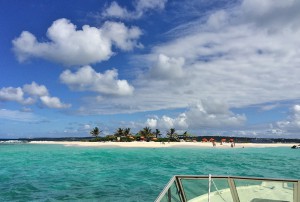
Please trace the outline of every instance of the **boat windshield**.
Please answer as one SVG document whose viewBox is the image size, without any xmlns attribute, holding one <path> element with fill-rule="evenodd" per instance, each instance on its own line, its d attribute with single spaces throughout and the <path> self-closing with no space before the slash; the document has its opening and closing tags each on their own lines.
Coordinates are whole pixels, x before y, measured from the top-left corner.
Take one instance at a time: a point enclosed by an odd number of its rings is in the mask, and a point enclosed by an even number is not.
<svg viewBox="0 0 300 202">
<path fill-rule="evenodd" d="M 166 186 L 156 200 L 156 202 L 300 202 L 300 180 L 276 179 L 245 177 L 223 176 L 210 176 L 174 176 Z"/>
</svg>

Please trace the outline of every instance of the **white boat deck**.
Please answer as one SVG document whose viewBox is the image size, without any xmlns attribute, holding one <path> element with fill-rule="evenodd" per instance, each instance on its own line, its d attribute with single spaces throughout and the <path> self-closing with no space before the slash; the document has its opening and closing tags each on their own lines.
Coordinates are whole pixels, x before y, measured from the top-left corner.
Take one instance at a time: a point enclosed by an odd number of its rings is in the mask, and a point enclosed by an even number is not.
<svg viewBox="0 0 300 202">
<path fill-rule="evenodd" d="M 300 180 L 275 179 L 259 178 L 241 177 L 219 176 L 210 177 L 206 176 L 174 176 L 157 199 L 156 202 L 225 202 L 300 202 Z"/>
<path fill-rule="evenodd" d="M 251 199 L 251 201 L 260 202 L 266 202 L 289 201 L 293 201 L 293 188 L 288 187 L 280 186 L 280 184 L 285 185 L 281 183 L 268 183 L 268 185 L 263 185 L 266 183 L 262 183 L 262 185 L 243 186 L 237 188 L 237 193 L 238 191 L 240 201 L 248 201 L 248 199 Z M 211 192 L 210 195 L 210 201 L 215 202 L 224 202 L 224 201 L 228 202 L 233 201 L 233 200 L 230 189 L 224 189 L 219 191 Z M 188 202 L 207 202 L 208 200 L 208 194 L 207 194 L 188 200 Z"/>
</svg>

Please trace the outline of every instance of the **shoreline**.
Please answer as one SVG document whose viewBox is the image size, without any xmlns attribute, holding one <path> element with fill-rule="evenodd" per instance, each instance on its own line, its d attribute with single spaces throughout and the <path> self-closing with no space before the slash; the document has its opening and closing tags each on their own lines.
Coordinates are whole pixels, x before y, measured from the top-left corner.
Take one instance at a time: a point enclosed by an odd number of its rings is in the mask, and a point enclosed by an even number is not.
<svg viewBox="0 0 300 202">
<path fill-rule="evenodd" d="M 69 141 L 32 141 L 28 143 L 31 144 L 57 144 L 66 146 L 70 146 L 93 147 L 116 147 L 139 148 L 167 148 L 171 147 L 198 148 L 231 148 L 231 144 L 229 143 L 223 143 L 223 145 L 220 145 L 220 143 L 216 143 L 216 147 L 213 147 L 212 143 L 210 142 L 173 142 L 162 144 L 164 143 L 158 142 L 91 142 Z M 236 143 L 234 148 L 256 148 L 277 147 L 291 147 L 297 143 Z"/>
</svg>

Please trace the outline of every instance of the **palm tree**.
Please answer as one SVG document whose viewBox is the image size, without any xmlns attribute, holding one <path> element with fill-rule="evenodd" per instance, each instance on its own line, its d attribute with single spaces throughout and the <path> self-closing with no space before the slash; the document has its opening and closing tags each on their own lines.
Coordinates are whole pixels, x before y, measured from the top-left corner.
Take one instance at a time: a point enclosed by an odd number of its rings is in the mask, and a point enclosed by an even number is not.
<svg viewBox="0 0 300 202">
<path fill-rule="evenodd" d="M 100 131 L 98 127 L 96 127 L 90 131 L 90 134 L 95 137 L 97 138 L 98 136 L 102 131 Z"/>
<path fill-rule="evenodd" d="M 117 137 L 119 137 L 123 136 L 124 132 L 124 129 L 120 128 L 118 128 L 116 132 L 113 134 Z"/>
<path fill-rule="evenodd" d="M 123 135 L 127 137 L 131 135 L 130 129 L 131 130 L 130 128 L 126 128 L 124 129 L 123 130 Z"/>
<path fill-rule="evenodd" d="M 187 132 L 186 130 L 183 134 L 184 140 L 187 140 L 188 136 L 189 138 L 190 136 Z"/>
<path fill-rule="evenodd" d="M 156 129 L 154 133 L 155 137 L 157 138 L 161 136 L 161 134 L 159 129 Z"/>
<path fill-rule="evenodd" d="M 167 136 L 169 139 L 169 141 L 174 141 L 172 140 L 179 141 L 178 136 L 178 135 L 179 134 L 175 133 L 175 128 L 171 128 L 168 132 L 167 130 Z"/>
<path fill-rule="evenodd" d="M 151 132 L 151 128 L 147 127 L 144 128 L 139 132 L 141 136 L 144 136 L 145 137 L 148 142 L 149 140 L 150 139 L 148 138 L 153 137 L 153 133 Z"/>
<path fill-rule="evenodd" d="M 115 138 L 116 136 L 117 141 L 120 141 L 122 136 L 124 135 L 124 129 L 120 128 L 118 128 L 116 132 L 114 134 Z"/>
</svg>

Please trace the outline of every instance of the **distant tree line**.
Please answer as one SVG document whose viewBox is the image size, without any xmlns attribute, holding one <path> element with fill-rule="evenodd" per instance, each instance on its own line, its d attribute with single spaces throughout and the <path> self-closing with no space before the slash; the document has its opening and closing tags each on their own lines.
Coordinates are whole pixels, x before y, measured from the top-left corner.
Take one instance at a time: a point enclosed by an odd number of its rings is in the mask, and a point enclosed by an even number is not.
<svg viewBox="0 0 300 202">
<path fill-rule="evenodd" d="M 204 140 L 202 139 L 209 139 L 207 140 L 213 139 L 217 142 L 220 142 L 225 139 L 227 141 L 234 139 L 234 142 L 245 143 L 295 143 L 300 142 L 300 139 L 272 138 L 257 138 L 249 137 L 227 136 L 215 136 L 217 135 L 198 136 L 192 135 L 186 131 L 182 134 L 178 134 L 174 128 L 170 128 L 166 133 L 165 137 L 162 137 L 161 131 L 158 129 L 153 130 L 149 127 L 145 127 L 135 134 L 132 133 L 130 128 L 119 128 L 111 135 L 107 135 L 104 137 L 99 137 L 102 131 L 98 127 L 94 127 L 89 133 L 95 138 L 90 141 L 166 141 L 177 142 L 182 140 L 187 141 L 195 141 L 199 142 Z"/>
<path fill-rule="evenodd" d="M 175 129 L 176 128 L 170 128 L 170 129 L 166 131 L 166 136 L 162 137 L 161 131 L 158 129 L 153 130 L 149 127 L 145 127 L 135 134 L 132 133 L 130 128 L 119 128 L 111 135 L 107 135 L 104 137 L 100 137 L 102 131 L 101 131 L 97 126 L 90 131 L 90 134 L 94 137 L 94 141 L 99 141 L 103 140 L 114 141 L 114 140 L 119 141 L 167 141 L 177 142 L 181 140 L 179 139 L 190 140 L 191 140 L 193 137 L 195 141 L 196 136 L 192 136 L 186 131 L 182 134 L 178 134 Z"/>
<path fill-rule="evenodd" d="M 49 137 L 33 138 L 22 138 L 10 139 L 10 140 L 33 141 L 128 141 L 155 141 L 164 142 L 168 141 L 173 142 L 177 142 L 182 140 L 187 141 L 195 141 L 200 142 L 204 139 L 208 140 L 213 139 L 217 142 L 221 142 L 222 139 L 226 139 L 227 142 L 231 139 L 234 139 L 234 142 L 239 143 L 300 143 L 300 139 L 294 138 L 256 138 L 252 137 L 224 136 L 213 135 L 201 136 L 196 136 L 191 134 L 186 131 L 180 134 L 176 132 L 175 128 L 170 128 L 166 132 L 164 137 L 159 129 L 152 130 L 150 127 L 145 127 L 133 135 L 130 128 L 118 128 L 114 133 L 110 135 L 102 136 L 102 131 L 98 127 L 94 127 L 90 132 L 91 137 L 65 137 L 53 138 Z M 0 141 L 4 141 L 8 139 L 0 139 Z"/>
</svg>

